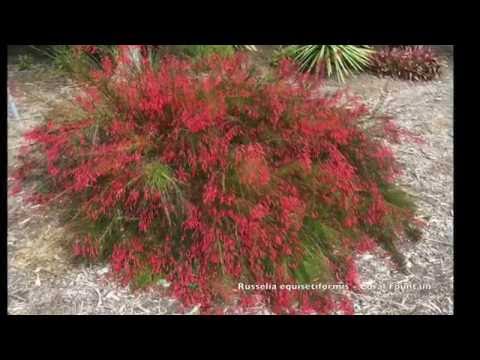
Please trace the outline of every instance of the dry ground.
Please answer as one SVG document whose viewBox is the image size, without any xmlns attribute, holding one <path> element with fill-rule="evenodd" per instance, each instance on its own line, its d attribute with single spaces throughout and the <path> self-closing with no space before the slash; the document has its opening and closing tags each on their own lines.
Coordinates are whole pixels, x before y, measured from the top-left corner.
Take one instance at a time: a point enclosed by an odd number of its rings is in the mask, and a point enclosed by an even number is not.
<svg viewBox="0 0 480 360">
<path fill-rule="evenodd" d="M 394 115 L 398 124 L 423 136 L 425 145 L 406 143 L 395 147 L 395 153 L 406 169 L 400 181 L 417 199 L 421 215 L 427 222 L 423 241 L 416 245 L 404 245 L 400 248 L 406 256 L 409 273 L 404 275 L 395 269 L 381 250 L 359 257 L 358 261 L 362 284 L 365 288 L 362 293 L 351 293 L 357 314 L 453 314 L 453 63 L 450 57 L 440 80 L 426 83 L 416 83 L 387 79 L 381 79 L 365 74 L 349 80 L 347 84 L 353 92 L 363 97 L 373 107 L 380 98 L 384 98 L 383 111 Z M 105 279 L 109 269 L 105 265 L 85 266 L 73 265 L 63 243 L 66 235 L 53 214 L 47 214 L 21 201 L 21 197 L 8 197 L 8 313 L 13 314 L 166 314 L 197 313 L 198 309 L 183 309 L 176 301 L 165 296 L 161 286 L 147 291 L 133 293 Z M 57 76 L 44 65 L 39 64 L 26 71 L 18 71 L 17 66 L 10 64 L 8 70 L 8 85 L 16 100 L 21 120 L 8 119 L 8 146 L 9 170 L 14 163 L 14 156 L 20 143 L 22 133 L 42 120 L 48 110 L 75 92 L 74 84 L 67 79 Z M 330 81 L 328 88 L 335 88 L 339 85 Z M 267 314 L 267 310 L 259 309 L 254 313 Z"/>
</svg>

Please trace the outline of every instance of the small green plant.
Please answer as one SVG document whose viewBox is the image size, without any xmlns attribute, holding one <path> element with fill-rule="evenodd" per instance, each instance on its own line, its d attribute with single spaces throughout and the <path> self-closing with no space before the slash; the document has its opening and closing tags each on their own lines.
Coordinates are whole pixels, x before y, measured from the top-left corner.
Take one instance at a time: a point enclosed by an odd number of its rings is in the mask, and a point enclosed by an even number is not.
<svg viewBox="0 0 480 360">
<path fill-rule="evenodd" d="M 53 61 L 53 65 L 57 70 L 64 71 L 69 71 L 71 62 L 73 59 L 73 53 L 70 47 L 66 45 L 61 45 L 59 46 L 54 46 L 47 50 L 43 50 L 43 53 L 50 57 Z"/>
<path fill-rule="evenodd" d="M 21 71 L 25 70 L 29 70 L 32 68 L 33 64 L 33 59 L 30 55 L 26 54 L 24 55 L 20 55 L 18 58 L 18 69 Z"/>
<path fill-rule="evenodd" d="M 158 274 L 154 274 L 151 269 L 147 267 L 147 268 L 143 270 L 133 278 L 132 284 L 132 288 L 135 289 L 141 289 L 146 287 L 158 281 L 160 278 Z"/>
</svg>

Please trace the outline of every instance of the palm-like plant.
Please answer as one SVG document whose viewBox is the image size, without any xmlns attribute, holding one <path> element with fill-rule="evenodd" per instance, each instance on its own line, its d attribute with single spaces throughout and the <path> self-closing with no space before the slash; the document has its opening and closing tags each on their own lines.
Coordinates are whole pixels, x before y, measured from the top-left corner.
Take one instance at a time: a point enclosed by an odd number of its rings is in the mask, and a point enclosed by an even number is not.
<svg viewBox="0 0 480 360">
<path fill-rule="evenodd" d="M 257 52 L 258 50 L 256 46 L 254 45 L 233 45 L 235 49 L 240 50 L 245 50 L 253 52 Z"/>
<path fill-rule="evenodd" d="M 369 63 L 371 54 L 375 51 L 368 46 L 364 45 L 357 46 L 353 45 L 304 45 L 296 47 L 293 57 L 298 64 L 302 71 L 314 71 L 318 72 L 323 69 L 328 77 L 335 75 L 339 81 L 344 81 L 345 76 L 350 75 L 351 73 L 363 70 Z"/>
</svg>

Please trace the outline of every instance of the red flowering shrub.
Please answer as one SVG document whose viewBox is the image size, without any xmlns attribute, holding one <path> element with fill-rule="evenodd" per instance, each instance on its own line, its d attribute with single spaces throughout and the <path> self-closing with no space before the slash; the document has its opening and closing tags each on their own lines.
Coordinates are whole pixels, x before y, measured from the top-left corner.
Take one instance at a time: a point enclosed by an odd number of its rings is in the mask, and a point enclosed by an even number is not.
<svg viewBox="0 0 480 360">
<path fill-rule="evenodd" d="M 170 291 L 187 305 L 200 303 L 205 311 L 215 305 L 240 299 L 239 306 L 250 306 L 261 298 L 276 312 L 329 312 L 337 310 L 351 313 L 353 308 L 346 298 L 335 298 L 330 292 L 317 290 L 297 291 L 278 290 L 237 293 L 237 283 L 283 284 L 343 281 L 354 288 L 359 285 L 352 256 L 358 251 L 368 251 L 378 243 L 395 254 L 395 241 L 411 231 L 412 205 L 404 193 L 392 183 L 398 169 L 391 152 L 379 139 L 378 135 L 399 136 L 385 119 L 366 128 L 367 109 L 353 97 L 318 95 L 318 86 L 308 74 L 300 75 L 290 63 L 283 61 L 274 80 L 260 78 L 244 53 L 230 57 L 211 56 L 194 62 L 167 56 L 155 71 L 145 57 L 141 71 L 122 71 L 121 76 L 113 73 L 109 61 L 104 61 L 102 70 L 93 73 L 91 86 L 77 100 L 85 115 L 75 121 L 50 121 L 25 135 L 31 144 L 20 153 L 21 165 L 14 174 L 20 185 L 34 180 L 42 190 L 33 194 L 33 200 L 63 208 L 80 241 L 73 246 L 75 256 L 110 259 L 113 270 L 125 284 L 139 279 L 143 282 L 162 277 L 171 282 Z"/>
<path fill-rule="evenodd" d="M 436 78 L 440 73 L 441 67 L 439 59 L 436 53 L 430 47 L 418 46 L 404 46 L 400 47 L 393 47 L 385 48 L 376 52 L 372 55 L 369 67 L 370 72 L 382 76 L 390 76 L 407 80 L 431 80 Z"/>
</svg>

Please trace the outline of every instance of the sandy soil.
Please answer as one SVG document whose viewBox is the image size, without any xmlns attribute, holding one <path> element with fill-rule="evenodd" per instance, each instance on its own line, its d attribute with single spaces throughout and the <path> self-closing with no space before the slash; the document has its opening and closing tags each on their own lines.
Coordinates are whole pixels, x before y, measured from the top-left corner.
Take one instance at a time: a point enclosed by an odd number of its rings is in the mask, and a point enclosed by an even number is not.
<svg viewBox="0 0 480 360">
<path fill-rule="evenodd" d="M 417 83 L 378 78 L 365 74 L 348 80 L 347 85 L 356 94 L 361 95 L 370 106 L 374 106 L 383 97 L 382 111 L 394 115 L 398 124 L 423 136 L 425 143 L 421 145 L 409 143 L 395 146 L 395 153 L 406 169 L 400 181 L 417 199 L 421 215 L 427 222 L 423 241 L 416 245 L 402 245 L 401 249 L 407 258 L 408 274 L 399 273 L 381 250 L 357 258 L 364 290 L 360 293 L 350 293 L 357 314 L 453 314 L 453 61 L 448 57 L 442 77 L 437 82 Z M 108 280 L 108 267 L 104 265 L 86 266 L 73 264 L 64 246 L 66 235 L 54 214 L 48 214 L 21 201 L 22 196 L 8 197 L 8 313 L 13 314 L 197 314 L 198 308 L 184 309 L 176 301 L 165 296 L 161 285 L 147 291 L 133 292 Z M 47 111 L 76 92 L 73 82 L 52 73 L 44 64 L 35 65 L 31 70 L 19 71 L 16 65 L 10 64 L 8 68 L 8 86 L 15 98 L 21 120 L 8 119 L 8 146 L 9 170 L 14 164 L 14 156 L 21 141 L 21 134 L 42 120 Z M 255 314 L 267 314 L 266 309 L 252 309 Z M 328 82 L 327 87 L 334 89 L 339 86 L 336 82 Z"/>
</svg>

